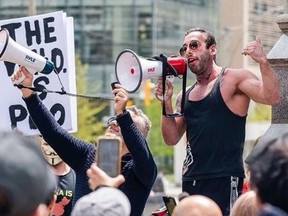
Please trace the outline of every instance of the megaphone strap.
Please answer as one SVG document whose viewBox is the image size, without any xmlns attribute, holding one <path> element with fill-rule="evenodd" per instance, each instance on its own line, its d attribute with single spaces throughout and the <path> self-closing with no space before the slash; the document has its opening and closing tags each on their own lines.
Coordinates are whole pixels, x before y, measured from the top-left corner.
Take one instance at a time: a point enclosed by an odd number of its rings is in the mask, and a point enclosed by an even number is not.
<svg viewBox="0 0 288 216">
<path fill-rule="evenodd" d="M 14 84 L 14 86 L 20 88 L 18 89 L 25 88 L 26 88 L 36 92 L 54 93 L 57 93 L 61 95 L 65 95 L 78 97 L 95 100 L 115 100 L 112 98 L 107 98 L 94 96 L 90 96 L 81 94 L 76 94 L 70 93 L 65 91 L 64 86 L 60 78 L 58 71 L 54 68 L 53 70 L 57 76 L 58 79 L 61 86 L 61 91 L 56 91 L 48 90 L 47 88 L 43 87 L 44 88 L 36 87 L 25 86 L 21 84 Z"/>
<path fill-rule="evenodd" d="M 176 77 L 179 77 L 177 72 L 173 66 L 167 61 L 167 57 L 165 55 L 161 54 L 158 56 L 154 56 L 151 58 L 162 62 L 163 64 L 163 73 L 163 77 L 165 72 L 165 76 L 170 75 L 172 75 Z"/>
<path fill-rule="evenodd" d="M 163 98 L 164 100 L 165 92 L 165 87 L 166 79 L 167 75 L 172 75 L 176 77 L 179 77 L 176 71 L 171 64 L 167 61 L 167 57 L 165 55 L 161 54 L 158 56 L 152 57 L 155 58 L 157 60 L 162 61 L 163 65 L 162 78 Z M 184 110 L 186 91 L 187 72 L 187 66 L 183 75 L 182 88 L 181 108 L 181 112 L 179 113 L 167 114 L 166 112 L 165 103 L 162 103 L 162 115 L 163 115 L 169 118 L 173 118 L 179 116 L 183 116 L 184 114 Z"/>
<path fill-rule="evenodd" d="M 92 96 L 85 95 L 79 94 L 75 94 L 67 92 L 62 88 L 61 87 L 61 91 L 55 91 L 49 90 L 46 88 L 40 88 L 25 86 L 21 84 L 15 84 L 13 85 L 19 88 L 19 89 L 24 88 L 26 88 L 36 92 L 54 93 L 59 93 L 57 94 L 64 95 L 80 97 L 88 99 L 101 100 L 113 100 L 113 98 L 108 98 Z"/>
</svg>

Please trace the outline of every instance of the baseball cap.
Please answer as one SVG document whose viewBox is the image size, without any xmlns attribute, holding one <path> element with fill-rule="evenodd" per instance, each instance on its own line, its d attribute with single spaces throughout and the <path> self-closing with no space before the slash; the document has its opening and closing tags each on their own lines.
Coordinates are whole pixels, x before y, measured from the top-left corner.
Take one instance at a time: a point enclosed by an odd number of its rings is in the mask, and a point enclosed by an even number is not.
<svg viewBox="0 0 288 216">
<path fill-rule="evenodd" d="M 0 215 L 4 216 L 29 215 L 38 207 L 38 205 L 47 201 L 49 194 L 51 195 L 51 190 L 55 190 L 57 184 L 56 177 L 49 168 L 44 158 L 38 145 L 31 139 L 20 134 L 12 132 L 0 132 L 0 198 Z"/>
<path fill-rule="evenodd" d="M 123 192 L 116 188 L 103 186 L 99 188 L 92 192 L 84 196 L 77 201 L 72 211 L 71 216 L 103 216 L 101 215 L 110 216 L 130 216 L 131 206 L 129 200 Z"/>
</svg>

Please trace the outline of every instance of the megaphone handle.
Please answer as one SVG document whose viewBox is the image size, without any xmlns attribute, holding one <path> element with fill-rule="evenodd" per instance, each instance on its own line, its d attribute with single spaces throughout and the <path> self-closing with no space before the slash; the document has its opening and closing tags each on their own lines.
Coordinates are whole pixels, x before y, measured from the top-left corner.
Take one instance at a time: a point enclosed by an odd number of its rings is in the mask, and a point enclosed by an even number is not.
<svg viewBox="0 0 288 216">
<path fill-rule="evenodd" d="M 172 83 L 174 82 L 174 80 L 175 76 L 173 75 L 169 75 L 165 78 L 168 78 L 166 79 Z"/>
<path fill-rule="evenodd" d="M 23 73 L 21 73 L 22 75 L 19 79 L 12 82 L 14 86 L 16 84 L 17 85 L 21 83 L 26 77 Z M 35 74 L 37 71 L 37 70 L 30 68 L 26 68 L 31 74 Z"/>
<path fill-rule="evenodd" d="M 26 77 L 22 72 L 22 75 L 19 79 L 15 80 L 12 82 L 14 86 L 15 85 L 19 85 Z"/>
<path fill-rule="evenodd" d="M 181 107 L 181 109 L 180 114 L 166 114 L 166 112 L 165 103 L 162 103 L 162 115 L 167 116 L 165 117 L 170 117 L 183 116 L 184 114 L 184 110 L 186 94 L 186 88 L 187 72 L 187 67 L 186 70 L 184 74 L 183 73 L 182 90 Z M 163 71 L 162 81 L 163 85 L 163 99 L 164 97 L 165 92 L 165 88 L 166 76 L 168 74 L 164 73 L 167 71 Z M 194 88 L 195 84 L 194 86 L 191 88 Z"/>
</svg>

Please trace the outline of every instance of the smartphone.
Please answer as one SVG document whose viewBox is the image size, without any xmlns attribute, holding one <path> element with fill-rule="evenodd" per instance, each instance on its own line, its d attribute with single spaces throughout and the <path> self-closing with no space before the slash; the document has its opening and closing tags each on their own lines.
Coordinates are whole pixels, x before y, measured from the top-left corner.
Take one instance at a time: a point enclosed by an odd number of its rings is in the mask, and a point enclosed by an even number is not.
<svg viewBox="0 0 288 216">
<path fill-rule="evenodd" d="M 174 209 L 177 204 L 175 198 L 173 197 L 167 196 L 163 196 L 163 200 L 167 210 L 168 215 L 171 216 Z"/>
<path fill-rule="evenodd" d="M 114 177 L 115 177 L 121 173 L 121 142 L 120 138 L 111 136 L 100 136 L 97 141 L 96 148 L 96 160 L 97 166 L 106 172 L 109 176 Z"/>
</svg>

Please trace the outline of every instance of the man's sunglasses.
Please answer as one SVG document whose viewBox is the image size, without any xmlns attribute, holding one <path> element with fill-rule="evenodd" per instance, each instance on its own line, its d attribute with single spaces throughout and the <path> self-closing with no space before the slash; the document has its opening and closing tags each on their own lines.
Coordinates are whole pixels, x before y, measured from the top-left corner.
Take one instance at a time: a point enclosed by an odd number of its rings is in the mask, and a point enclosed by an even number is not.
<svg viewBox="0 0 288 216">
<path fill-rule="evenodd" d="M 113 125 L 118 126 L 118 124 L 116 120 L 116 116 L 113 116 L 109 118 L 107 122 L 107 127 L 110 127 L 113 123 Z"/>
<path fill-rule="evenodd" d="M 189 49 L 193 50 L 197 50 L 200 45 L 200 43 L 196 40 L 191 40 L 188 46 L 189 46 Z M 186 54 L 187 50 L 187 45 L 184 45 L 180 48 L 179 53 L 182 57 L 183 56 Z"/>
</svg>

